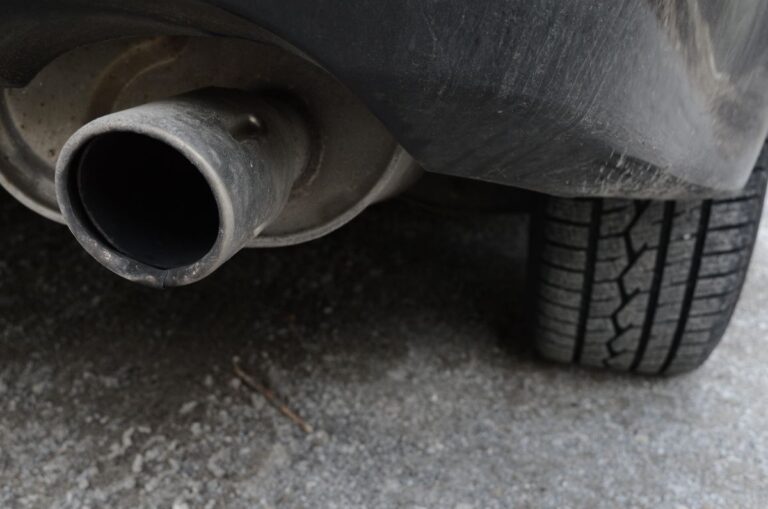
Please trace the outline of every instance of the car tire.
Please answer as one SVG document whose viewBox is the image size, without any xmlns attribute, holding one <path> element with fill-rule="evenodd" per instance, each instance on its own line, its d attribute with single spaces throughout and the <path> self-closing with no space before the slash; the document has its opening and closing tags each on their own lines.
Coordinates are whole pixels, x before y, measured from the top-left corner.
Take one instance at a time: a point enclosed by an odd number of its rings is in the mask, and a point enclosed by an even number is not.
<svg viewBox="0 0 768 509">
<path fill-rule="evenodd" d="M 667 375 L 690 371 L 704 363 L 723 336 L 735 307 L 745 278 L 759 225 L 766 186 L 765 150 L 745 189 L 735 196 L 705 201 L 655 201 L 604 199 L 570 199 L 547 197 L 534 214 L 531 245 L 533 304 L 536 308 L 534 333 L 537 350 L 546 358 L 557 361 L 634 373 Z"/>
</svg>

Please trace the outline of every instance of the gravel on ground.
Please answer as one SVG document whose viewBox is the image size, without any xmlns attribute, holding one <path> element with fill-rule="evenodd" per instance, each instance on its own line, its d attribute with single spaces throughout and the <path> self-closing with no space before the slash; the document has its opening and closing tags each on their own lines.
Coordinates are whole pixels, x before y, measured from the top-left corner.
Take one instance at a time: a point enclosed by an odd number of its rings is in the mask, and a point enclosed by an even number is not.
<svg viewBox="0 0 768 509">
<path fill-rule="evenodd" d="M 552 365 L 537 359 L 530 346 L 523 315 L 527 218 L 523 215 L 458 217 L 436 214 L 402 202 L 380 205 L 329 238 L 298 247 L 241 253 L 214 276 L 192 287 L 160 291 L 134 286 L 106 272 L 81 251 L 66 229 L 37 217 L 4 195 L 0 204 L 0 508 L 24 508 L 430 508 L 764 508 L 768 500 L 768 298 L 768 229 L 762 232 L 748 283 L 724 344 L 701 371 L 667 380 L 625 376 Z M 309 434 L 234 374 L 233 357 L 246 373 L 273 390 L 280 401 L 313 428 Z"/>
</svg>

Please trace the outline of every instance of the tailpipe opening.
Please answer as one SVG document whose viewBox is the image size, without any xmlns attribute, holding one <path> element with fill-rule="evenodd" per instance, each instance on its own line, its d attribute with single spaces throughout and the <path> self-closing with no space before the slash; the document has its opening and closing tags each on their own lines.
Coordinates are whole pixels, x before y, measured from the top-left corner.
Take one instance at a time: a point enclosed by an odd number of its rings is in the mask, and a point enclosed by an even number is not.
<svg viewBox="0 0 768 509">
<path fill-rule="evenodd" d="M 241 249 L 278 216 L 286 203 L 291 187 L 310 160 L 310 136 L 304 119 L 292 106 L 279 100 L 262 98 L 241 92 L 210 89 L 172 99 L 149 104 L 100 118 L 84 126 L 67 142 L 58 161 L 56 173 L 57 198 L 66 222 L 81 245 L 95 258 L 112 271 L 130 280 L 158 287 L 179 286 L 197 281 L 209 275 Z"/>
<path fill-rule="evenodd" d="M 207 181 L 192 163 L 174 148 L 153 138 L 131 132 L 114 132 L 97 137 L 88 143 L 75 163 L 75 175 L 70 181 L 69 193 L 78 197 L 83 214 L 94 233 L 98 233 L 104 242 L 117 251 L 141 263 L 161 269 L 171 269 L 193 264 L 211 250 L 217 239 L 219 227 L 219 212 L 215 197 Z"/>
</svg>

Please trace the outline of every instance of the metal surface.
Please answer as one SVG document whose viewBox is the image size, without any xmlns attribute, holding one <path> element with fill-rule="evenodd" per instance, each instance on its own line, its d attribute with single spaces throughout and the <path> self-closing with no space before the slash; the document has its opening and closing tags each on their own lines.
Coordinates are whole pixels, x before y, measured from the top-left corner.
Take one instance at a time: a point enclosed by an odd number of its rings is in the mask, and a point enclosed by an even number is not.
<svg viewBox="0 0 768 509">
<path fill-rule="evenodd" d="M 339 2 L 335 0 L 166 0 L 161 2 L 108 0 L 8 0 L 0 6 L 0 78 L 9 85 L 25 85 L 52 58 L 79 45 L 120 36 L 188 33 L 260 38 L 266 29 L 313 58 L 364 101 L 409 153 L 429 170 L 560 194 L 670 198 L 713 194 L 737 189 L 745 182 L 768 130 L 768 2 L 761 0 L 726 1 L 716 0 L 489 0 L 481 5 L 465 0 L 422 1 L 408 0 Z"/>
<path fill-rule="evenodd" d="M 258 235 L 281 214 L 293 185 L 300 174 L 308 169 L 312 154 L 311 134 L 306 122 L 295 109 L 280 101 L 222 89 L 207 90 L 141 106 L 95 119 L 77 131 L 62 148 L 56 168 L 56 191 L 61 212 L 76 238 L 89 253 L 106 267 L 126 279 L 157 287 L 186 285 L 208 276 Z"/>
<path fill-rule="evenodd" d="M 304 175 L 296 185 L 283 214 L 249 244 L 253 246 L 287 245 L 311 240 L 343 225 L 367 206 L 413 180 L 416 174 L 414 162 L 392 139 L 386 130 L 351 93 L 324 71 L 304 58 L 271 44 L 219 38 L 159 37 L 114 41 L 83 47 L 62 56 L 45 67 L 26 88 L 4 90 L 0 107 L 0 150 L 6 158 L 0 160 L 0 182 L 21 201 L 46 217 L 61 221 L 53 187 L 54 164 L 65 141 L 82 125 L 102 115 L 206 87 L 286 92 L 301 99 L 319 148 L 313 163 L 314 170 Z"/>
</svg>

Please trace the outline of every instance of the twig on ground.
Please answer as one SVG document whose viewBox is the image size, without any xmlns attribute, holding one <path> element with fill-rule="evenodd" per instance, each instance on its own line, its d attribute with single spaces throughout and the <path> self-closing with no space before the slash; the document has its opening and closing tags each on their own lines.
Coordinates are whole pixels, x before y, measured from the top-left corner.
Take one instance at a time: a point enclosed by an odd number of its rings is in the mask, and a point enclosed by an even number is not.
<svg viewBox="0 0 768 509">
<path fill-rule="evenodd" d="M 262 395 L 267 401 L 281 412 L 285 416 L 293 422 L 303 431 L 308 434 L 313 432 L 313 427 L 309 424 L 283 402 L 279 400 L 274 391 L 257 381 L 240 367 L 238 358 L 236 356 L 233 360 L 233 369 L 235 374 L 246 386 Z"/>
</svg>

